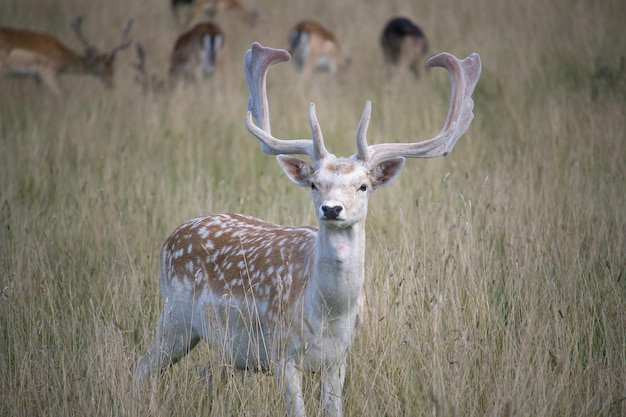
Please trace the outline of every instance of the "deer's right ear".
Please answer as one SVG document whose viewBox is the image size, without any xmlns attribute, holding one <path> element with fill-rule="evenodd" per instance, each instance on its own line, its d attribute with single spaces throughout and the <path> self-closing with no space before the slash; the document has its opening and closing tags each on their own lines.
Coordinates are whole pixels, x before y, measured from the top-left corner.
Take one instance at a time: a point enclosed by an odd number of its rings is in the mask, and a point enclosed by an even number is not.
<svg viewBox="0 0 626 417">
<path fill-rule="evenodd" d="M 300 159 L 291 156 L 283 155 L 277 155 L 277 161 L 282 169 L 291 181 L 300 186 L 305 187 L 311 187 L 311 177 L 314 169 L 306 162 Z"/>
</svg>

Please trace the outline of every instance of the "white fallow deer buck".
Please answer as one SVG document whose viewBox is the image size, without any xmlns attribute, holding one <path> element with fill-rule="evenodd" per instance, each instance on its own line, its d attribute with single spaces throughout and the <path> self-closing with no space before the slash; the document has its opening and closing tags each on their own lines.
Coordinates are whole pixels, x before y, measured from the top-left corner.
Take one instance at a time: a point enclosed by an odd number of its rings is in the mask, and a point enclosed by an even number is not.
<svg viewBox="0 0 626 417">
<path fill-rule="evenodd" d="M 343 56 L 340 46 L 333 32 L 314 20 L 304 20 L 297 23 L 291 30 L 289 34 L 289 51 L 292 56 L 297 72 L 301 74 L 304 79 L 308 79 L 316 69 L 328 70 L 331 74 L 343 76 L 347 72 L 350 67 L 351 60 L 347 57 Z"/>
<path fill-rule="evenodd" d="M 427 158 L 447 155 L 461 135 L 467 131 L 473 117 L 471 96 L 481 71 L 480 57 L 475 53 L 461 61 L 446 52 L 429 59 L 429 65 L 446 67 L 452 80 L 451 102 L 447 118 L 440 133 L 432 139 L 411 143 L 366 144 L 366 136 L 372 105 L 367 101 L 356 132 L 356 153 L 348 158 L 338 158 L 326 150 L 313 103 L 309 113 L 312 140 L 283 140 L 272 137 L 266 87 L 266 75 L 270 65 L 291 59 L 286 50 L 265 48 L 255 42 L 245 55 L 244 69 L 251 96 L 246 123 L 248 130 L 260 141 L 263 152 L 274 155 L 286 175 L 296 184 L 311 189 L 319 227 L 285 227 L 241 214 L 219 214 L 193 219 L 178 227 L 163 244 L 161 255 L 161 287 L 163 303 L 155 342 L 137 363 L 134 373 L 135 387 L 140 386 L 146 376 L 164 370 L 184 356 L 201 338 L 210 344 L 221 359 L 221 365 L 244 370 L 274 371 L 284 395 L 287 411 L 294 416 L 305 416 L 301 379 L 303 371 L 321 372 L 321 399 L 326 415 L 342 416 L 342 394 L 348 350 L 353 340 L 363 301 L 366 216 L 369 194 L 390 183 L 401 171 L 406 158 Z M 309 155 L 312 164 L 287 154 Z"/>
<path fill-rule="evenodd" d="M 88 74 L 98 77 L 109 90 L 113 87 L 114 71 L 114 65 L 116 54 L 130 45 L 129 33 L 132 25 L 132 20 L 128 21 L 123 31 L 121 42 L 109 52 L 101 53 L 83 37 L 81 29 L 82 18 L 78 18 L 72 23 L 72 27 L 85 49 L 84 54 L 80 55 L 67 47 L 56 38 L 50 34 L 21 29 L 0 27 L 0 73 L 32 75 L 41 79 L 56 96 L 62 96 L 58 81 L 58 75 L 62 73 Z"/>
<path fill-rule="evenodd" d="M 396 89 L 401 81 L 410 70 L 416 79 L 420 78 L 422 71 L 427 68 L 424 64 L 428 50 L 428 42 L 424 33 L 420 27 L 408 18 L 402 17 L 391 18 L 385 26 L 381 35 L 380 42 L 383 54 L 384 61 L 387 68 L 388 85 L 391 90 Z"/>
</svg>

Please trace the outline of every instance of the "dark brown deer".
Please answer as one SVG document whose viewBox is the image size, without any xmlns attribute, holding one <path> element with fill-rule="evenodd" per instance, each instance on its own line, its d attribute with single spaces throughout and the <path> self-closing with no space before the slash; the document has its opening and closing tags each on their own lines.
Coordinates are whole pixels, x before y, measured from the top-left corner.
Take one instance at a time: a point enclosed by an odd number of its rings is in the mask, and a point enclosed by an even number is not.
<svg viewBox="0 0 626 417">
<path fill-rule="evenodd" d="M 391 89 L 397 88 L 397 84 L 405 77 L 407 72 L 412 72 L 416 79 L 419 78 L 423 70 L 427 68 L 425 64 L 425 60 L 428 49 L 428 43 L 426 37 L 420 27 L 407 18 L 401 17 L 397 17 L 390 20 L 386 25 L 382 33 L 380 41 L 383 53 L 384 61 L 387 67 L 388 81 Z"/>
</svg>

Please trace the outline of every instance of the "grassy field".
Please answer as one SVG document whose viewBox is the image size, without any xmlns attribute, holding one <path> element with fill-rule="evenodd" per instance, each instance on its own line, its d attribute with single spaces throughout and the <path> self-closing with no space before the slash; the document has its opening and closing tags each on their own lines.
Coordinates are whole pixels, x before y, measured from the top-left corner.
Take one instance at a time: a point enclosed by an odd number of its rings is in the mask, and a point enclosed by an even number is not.
<svg viewBox="0 0 626 417">
<path fill-rule="evenodd" d="M 244 52 L 255 39 L 267 46 L 286 47 L 288 29 L 300 18 L 315 17 L 334 30 L 353 64 L 351 79 L 343 84 L 318 73 L 310 83 L 301 87 L 290 63 L 274 68 L 267 79 L 274 135 L 284 138 L 308 137 L 308 102 L 315 101 L 328 148 L 337 155 L 354 153 L 354 133 L 366 98 L 374 103 L 369 142 L 417 140 L 435 136 L 446 116 L 450 81 L 442 69 L 431 70 L 418 84 L 408 79 L 397 94 L 386 93 L 378 37 L 385 20 L 399 13 L 415 18 L 430 39 L 431 54 L 446 50 L 460 57 L 475 51 L 483 58 L 483 73 L 475 93 L 475 122 L 447 158 L 408 161 L 399 179 L 370 199 L 366 263 L 367 320 L 351 350 L 344 400 L 346 416 L 626 416 L 626 34 L 624 1 L 540 0 L 346 1 L 245 0 L 261 11 L 262 20 L 252 28 L 230 15 L 220 17 L 229 48 L 228 73 L 222 85 L 182 86 L 165 95 L 144 95 L 134 81 L 132 49 L 119 54 L 115 91 L 108 91 L 94 78 L 69 75 L 60 78 L 65 97 L 58 101 L 42 85 L 25 78 L 0 78 L 0 416 L 202 415 L 283 416 L 282 398 L 272 377 L 250 374 L 225 380 L 218 393 L 208 393 L 196 373 L 212 354 L 202 345 L 164 375 L 151 397 L 132 402 L 127 395 L 134 363 L 152 341 L 160 308 L 158 254 L 161 243 L 185 219 L 212 212 L 242 212 L 283 224 L 316 224 L 309 193 L 286 180 L 273 158 L 263 154 L 244 124 L 248 94 L 241 67 Z M 47 30 L 78 50 L 68 23 L 78 14 L 85 14 L 84 33 L 100 47 L 116 44 L 126 19 L 134 17 L 133 38 L 147 46 L 149 70 L 165 77 L 169 52 L 180 26 L 169 12 L 169 1 L 4 0 L 0 4 L 0 24 Z M 305 378 L 309 414 L 320 415 L 319 382 L 314 376 Z"/>
</svg>

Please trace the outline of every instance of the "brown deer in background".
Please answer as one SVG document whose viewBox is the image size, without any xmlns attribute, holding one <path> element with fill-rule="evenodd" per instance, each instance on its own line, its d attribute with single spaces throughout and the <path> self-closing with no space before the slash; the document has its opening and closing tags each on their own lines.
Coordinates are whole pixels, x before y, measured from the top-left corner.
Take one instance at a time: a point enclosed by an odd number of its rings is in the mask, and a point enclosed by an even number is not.
<svg viewBox="0 0 626 417">
<path fill-rule="evenodd" d="M 163 79 L 153 72 L 149 72 L 146 66 L 146 51 L 142 43 L 137 42 L 136 51 L 138 62 L 133 65 L 136 71 L 135 80 L 139 85 L 144 93 L 161 93 L 170 91 L 178 81 L 183 80 L 201 81 L 210 78 L 216 78 L 219 83 L 225 60 L 225 48 L 224 35 L 220 27 L 210 21 L 198 24 L 178 37 L 175 42 L 170 56 L 169 79 Z"/>
<path fill-rule="evenodd" d="M 82 55 L 76 53 L 62 43 L 55 37 L 49 34 L 22 29 L 0 27 L 0 74 L 23 74 L 35 76 L 42 80 L 56 96 L 61 96 L 61 91 L 58 81 L 58 76 L 63 73 L 86 74 L 98 77 L 108 89 L 113 88 L 114 70 L 114 65 L 116 54 L 130 45 L 129 35 L 133 20 L 129 20 L 122 32 L 122 38 L 119 44 L 110 51 L 102 53 L 89 43 L 83 35 L 81 30 L 82 18 L 78 17 L 71 25 L 85 49 Z"/>
<path fill-rule="evenodd" d="M 481 58 L 475 53 L 461 61 L 446 52 L 431 58 L 428 65 L 447 68 L 452 82 L 450 109 L 441 132 L 432 139 L 416 142 L 367 145 L 366 136 L 371 114 L 371 103 L 367 102 L 357 128 L 355 155 L 338 158 L 326 149 L 313 103 L 309 111 L 312 140 L 281 140 L 272 136 L 265 77 L 270 65 L 291 59 L 287 51 L 263 47 L 255 42 L 245 55 L 244 70 L 250 93 L 246 126 L 260 142 L 263 152 L 277 156 L 277 162 L 289 179 L 299 186 L 310 189 L 319 227 L 299 227 L 281 226 L 241 214 L 219 214 L 196 218 L 181 225 L 166 240 L 161 249 L 161 287 L 163 304 L 155 342 L 137 362 L 134 372 L 134 387 L 141 388 L 146 377 L 164 370 L 183 357 L 202 339 L 208 343 L 219 357 L 219 366 L 254 371 L 273 371 L 284 394 L 287 411 L 294 416 L 306 415 L 302 391 L 303 371 L 321 372 L 321 399 L 326 415 L 341 416 L 347 353 L 355 336 L 358 321 L 362 319 L 365 249 L 365 225 L 370 194 L 394 180 L 404 166 L 405 158 L 428 158 L 448 155 L 460 136 L 467 131 L 473 118 L 472 94 L 481 72 Z M 311 163 L 287 154 L 308 155 Z"/>
<path fill-rule="evenodd" d="M 303 20 L 296 24 L 289 33 L 289 51 L 293 59 L 297 72 L 301 74 L 305 79 L 310 77 L 313 71 L 317 69 L 325 69 L 334 75 L 347 71 L 350 66 L 350 59 L 343 57 L 339 44 L 334 34 L 329 30 L 316 21 L 310 20 Z"/>
<path fill-rule="evenodd" d="M 406 73 L 410 71 L 414 74 L 415 78 L 419 78 L 422 71 L 422 67 L 426 68 L 425 64 L 425 58 L 428 51 L 428 42 L 423 32 L 417 25 L 407 18 L 402 17 L 398 17 L 390 20 L 386 25 L 382 33 L 380 41 L 383 53 L 384 61 L 387 67 L 389 87 L 393 89 L 397 88 L 397 84 L 405 77 Z"/>
<path fill-rule="evenodd" d="M 223 71 L 226 56 L 225 49 L 225 39 L 223 31 L 217 24 L 209 22 L 204 22 L 196 25 L 192 28 L 179 36 L 175 42 L 170 59 L 170 64 L 169 75 L 172 80 L 177 80 L 185 78 L 191 78 L 197 81 L 210 77 L 220 78 Z"/>
<path fill-rule="evenodd" d="M 252 25 L 258 20 L 259 14 L 257 10 L 251 10 L 246 7 L 238 0 L 172 0 L 171 5 L 173 11 L 176 12 L 180 5 L 191 5 L 192 9 L 187 22 L 187 26 L 189 27 L 203 20 L 206 14 L 213 20 L 216 16 L 227 11 L 234 11 L 239 16 L 241 20 Z"/>
</svg>

